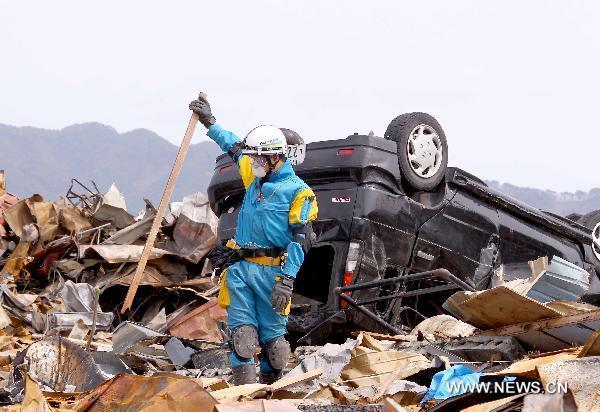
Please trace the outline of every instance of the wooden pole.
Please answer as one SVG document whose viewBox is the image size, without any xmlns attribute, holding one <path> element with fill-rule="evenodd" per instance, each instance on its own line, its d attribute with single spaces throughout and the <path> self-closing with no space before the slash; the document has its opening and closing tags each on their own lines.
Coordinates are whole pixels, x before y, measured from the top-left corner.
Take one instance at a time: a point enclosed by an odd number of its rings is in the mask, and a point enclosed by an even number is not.
<svg viewBox="0 0 600 412">
<path fill-rule="evenodd" d="M 175 184 L 182 167 L 199 118 L 196 113 L 192 113 L 191 117 L 168 180 L 162 196 L 158 210 L 154 218 L 149 235 L 146 242 L 139 262 L 138 263 L 134 276 L 128 290 L 121 312 L 123 314 L 131 307 L 148 260 L 149 255 L 154 245 L 163 218 L 171 197 Z M 203 93 L 200 93 L 200 98 L 207 96 Z"/>
</svg>

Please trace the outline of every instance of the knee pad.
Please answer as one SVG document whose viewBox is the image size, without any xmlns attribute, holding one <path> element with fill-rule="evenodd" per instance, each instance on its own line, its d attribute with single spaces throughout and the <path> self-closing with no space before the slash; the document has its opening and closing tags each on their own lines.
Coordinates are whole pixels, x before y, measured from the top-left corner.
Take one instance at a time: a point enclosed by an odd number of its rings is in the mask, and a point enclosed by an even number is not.
<svg viewBox="0 0 600 412">
<path fill-rule="evenodd" d="M 242 325 L 232 330 L 232 341 L 233 351 L 235 354 L 241 361 L 246 362 L 250 360 L 255 354 L 258 343 L 258 334 L 256 328 L 251 325 Z"/>
<path fill-rule="evenodd" d="M 264 348 L 268 360 L 273 369 L 280 370 L 284 369 L 288 362 L 291 354 L 291 349 L 289 344 L 287 340 L 282 336 L 280 336 L 267 343 Z"/>
</svg>

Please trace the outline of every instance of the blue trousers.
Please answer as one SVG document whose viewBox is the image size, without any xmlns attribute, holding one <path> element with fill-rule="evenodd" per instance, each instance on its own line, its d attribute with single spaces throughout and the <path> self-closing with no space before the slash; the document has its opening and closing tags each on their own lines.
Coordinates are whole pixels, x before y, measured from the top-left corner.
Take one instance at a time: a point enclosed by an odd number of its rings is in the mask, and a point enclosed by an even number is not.
<svg viewBox="0 0 600 412">
<path fill-rule="evenodd" d="M 258 331 L 259 342 L 261 346 L 278 337 L 285 335 L 287 323 L 287 316 L 279 314 L 273 309 L 271 299 L 271 292 L 277 276 L 282 276 L 281 266 L 264 266 L 243 260 L 228 267 L 226 274 L 226 286 L 229 293 L 230 303 L 227 308 L 228 318 L 228 327 L 232 330 L 242 325 L 253 325 Z M 230 353 L 229 358 L 232 366 L 237 366 L 248 363 L 254 364 L 253 358 L 248 362 L 241 361 L 234 353 Z M 260 369 L 269 372 L 274 369 L 266 362 L 260 362 Z"/>
</svg>

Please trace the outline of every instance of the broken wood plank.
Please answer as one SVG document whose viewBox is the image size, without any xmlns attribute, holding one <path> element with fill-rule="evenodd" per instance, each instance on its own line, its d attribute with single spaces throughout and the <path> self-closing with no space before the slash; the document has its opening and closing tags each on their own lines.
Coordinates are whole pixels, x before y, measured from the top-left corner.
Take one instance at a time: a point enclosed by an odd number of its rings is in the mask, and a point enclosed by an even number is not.
<svg viewBox="0 0 600 412">
<path fill-rule="evenodd" d="M 600 356 L 600 328 L 598 328 L 589 338 L 586 342 L 583 348 L 580 352 L 578 357 L 595 356 Z"/>
<path fill-rule="evenodd" d="M 508 408 L 506 409 L 505 408 L 512 405 L 514 402 L 518 402 L 527 394 L 519 394 L 511 396 L 504 398 L 495 400 L 468 407 L 462 410 L 462 412 L 484 412 L 504 410 L 509 410 Z M 516 409 L 509 409 L 512 410 Z"/>
<path fill-rule="evenodd" d="M 376 339 L 380 340 L 384 340 L 400 342 L 409 342 L 412 340 L 411 339 L 404 335 L 391 335 L 373 332 L 356 332 L 352 334 L 357 337 L 360 333 L 367 334 Z"/>
<path fill-rule="evenodd" d="M 229 388 L 229 385 L 224 379 L 215 377 L 199 377 L 194 379 L 205 388 L 209 388 L 213 391 Z"/>
<path fill-rule="evenodd" d="M 407 412 L 407 409 L 406 409 L 397 403 L 397 402 L 390 398 L 385 398 L 383 401 L 383 412 Z"/>
<path fill-rule="evenodd" d="M 270 386 L 270 391 L 277 391 L 295 384 L 309 380 L 315 378 L 319 376 L 324 372 L 323 368 L 318 368 L 311 371 L 302 374 L 287 378 L 283 378 L 277 381 Z"/>
<path fill-rule="evenodd" d="M 476 334 L 476 335 L 497 336 L 514 336 L 523 334 L 532 331 L 557 328 L 564 326 L 573 325 L 589 321 L 600 321 L 600 310 L 589 312 L 580 314 L 530 322 L 523 322 L 483 331 Z"/>
<path fill-rule="evenodd" d="M 530 359 L 531 359 L 548 356 L 557 354 L 562 353 L 570 352 L 573 353 L 579 353 L 580 351 L 583 347 L 579 346 L 581 347 L 572 347 L 554 351 L 539 353 L 531 354 L 526 357 Z"/>
<path fill-rule="evenodd" d="M 300 412 L 300 410 L 290 402 L 283 400 L 271 400 L 262 399 L 258 400 L 246 401 L 242 403 L 236 402 L 220 403 L 215 406 L 215 412 Z"/>
<path fill-rule="evenodd" d="M 522 322 L 538 321 L 543 319 L 561 317 L 562 313 L 526 296 L 524 296 L 505 286 L 500 286 L 478 293 L 459 304 L 460 310 L 465 317 L 464 320 L 478 327 L 495 328 Z"/>
<path fill-rule="evenodd" d="M 241 397 L 253 397 L 256 393 L 268 390 L 270 385 L 256 383 L 258 384 L 250 384 L 240 385 L 214 391 L 210 393 L 212 397 L 218 401 L 223 401 L 227 400 L 232 401 L 237 401 Z"/>
<path fill-rule="evenodd" d="M 555 362 L 576 359 L 577 355 L 576 349 L 571 351 L 549 354 L 546 356 L 542 356 L 521 360 L 514 363 L 505 369 L 502 370 L 496 373 L 501 376 L 516 376 L 524 378 L 539 379 L 538 370 L 536 369 L 540 366 Z"/>
<path fill-rule="evenodd" d="M 192 113 L 181 145 L 170 174 L 160 202 L 158 210 L 156 213 L 138 265 L 121 310 L 122 315 L 129 310 L 132 304 L 145 269 L 150 253 L 154 246 L 158 232 L 175 186 L 176 181 L 181 170 L 197 124 L 199 120 L 199 116 L 195 113 Z M 200 92 L 200 98 L 206 95 Z"/>
</svg>

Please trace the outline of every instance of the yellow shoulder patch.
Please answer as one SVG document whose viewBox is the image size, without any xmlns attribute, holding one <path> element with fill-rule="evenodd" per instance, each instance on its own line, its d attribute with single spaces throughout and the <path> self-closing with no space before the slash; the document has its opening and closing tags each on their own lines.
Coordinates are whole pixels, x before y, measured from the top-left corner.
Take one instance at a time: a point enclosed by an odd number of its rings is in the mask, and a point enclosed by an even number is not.
<svg viewBox="0 0 600 412">
<path fill-rule="evenodd" d="M 315 194 L 310 188 L 300 190 L 294 199 L 290 207 L 289 218 L 289 224 L 305 224 L 316 219 L 318 214 L 318 207 Z"/>
<path fill-rule="evenodd" d="M 241 155 L 238 160 L 239 172 L 246 190 L 251 184 L 254 181 L 255 177 L 252 172 L 250 157 L 246 155 Z"/>
</svg>

